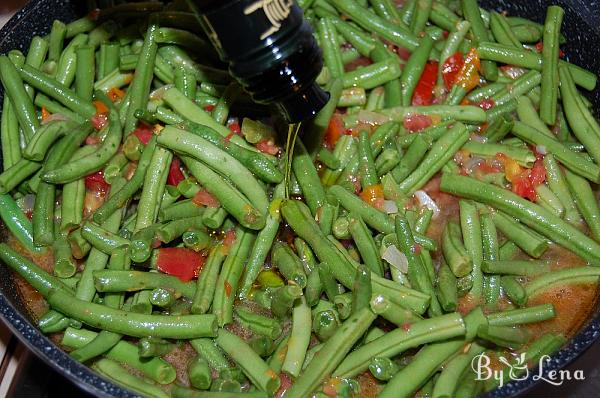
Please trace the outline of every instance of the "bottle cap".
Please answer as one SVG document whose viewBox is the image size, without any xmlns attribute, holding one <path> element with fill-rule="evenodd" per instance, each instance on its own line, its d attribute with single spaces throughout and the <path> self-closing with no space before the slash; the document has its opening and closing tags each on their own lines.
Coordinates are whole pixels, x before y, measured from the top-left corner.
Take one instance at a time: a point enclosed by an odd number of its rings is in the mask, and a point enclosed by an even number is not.
<svg viewBox="0 0 600 398">
<path fill-rule="evenodd" d="M 314 83 L 305 88 L 302 92 L 289 96 L 283 100 L 274 104 L 278 110 L 284 117 L 288 123 L 296 123 L 314 117 L 325 105 L 329 99 L 329 93 L 325 92 L 315 81 Z"/>
</svg>

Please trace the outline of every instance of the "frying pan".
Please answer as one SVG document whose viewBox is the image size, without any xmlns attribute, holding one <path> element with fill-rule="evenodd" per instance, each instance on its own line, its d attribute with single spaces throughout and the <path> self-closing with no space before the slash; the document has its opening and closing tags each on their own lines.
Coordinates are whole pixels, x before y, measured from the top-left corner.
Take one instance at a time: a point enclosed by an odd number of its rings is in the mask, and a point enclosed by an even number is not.
<svg viewBox="0 0 600 398">
<path fill-rule="evenodd" d="M 136 397 L 136 395 L 100 377 L 87 367 L 75 361 L 53 343 L 35 327 L 35 321 L 27 309 L 10 275 L 10 271 L 4 264 L 0 264 L 0 309 L 0 315 L 8 326 L 29 349 L 45 362 L 83 389 L 97 396 L 106 397 Z M 484 7 L 492 9 L 505 10 L 511 14 L 529 18 L 539 22 L 543 22 L 546 7 L 553 4 L 559 4 L 565 8 L 566 13 L 562 30 L 569 42 L 564 48 L 569 60 L 600 75 L 600 3 L 591 1 L 573 0 L 550 1 L 542 0 L 488 0 L 481 2 Z M 33 0 L 10 20 L 0 32 L 0 54 L 16 48 L 26 52 L 33 35 L 47 35 L 54 19 L 69 21 L 85 14 L 84 1 L 50 0 Z M 549 371 L 562 369 L 579 356 L 600 337 L 600 312 L 596 306 L 591 317 L 575 337 L 544 366 L 543 373 L 546 377 Z M 484 395 L 488 398 L 513 397 L 522 396 L 537 383 L 531 377 L 525 380 L 511 383 Z M 600 109 L 600 90 L 587 94 L 596 109 Z M 0 87 L 0 103 L 4 95 Z M 538 374 L 536 370 L 529 374 Z"/>
</svg>

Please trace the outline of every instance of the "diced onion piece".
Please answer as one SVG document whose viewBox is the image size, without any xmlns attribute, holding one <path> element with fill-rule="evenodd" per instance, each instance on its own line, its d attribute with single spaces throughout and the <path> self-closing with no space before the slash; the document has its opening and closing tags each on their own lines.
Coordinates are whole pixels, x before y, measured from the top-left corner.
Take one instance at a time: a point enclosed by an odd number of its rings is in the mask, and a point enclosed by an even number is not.
<svg viewBox="0 0 600 398">
<path fill-rule="evenodd" d="M 382 259 L 388 262 L 392 266 L 396 268 L 402 272 L 406 274 L 408 271 L 408 260 L 405 254 L 398 250 L 398 248 L 394 245 L 392 245 L 387 247 L 382 256 Z"/>
<path fill-rule="evenodd" d="M 397 214 L 399 209 L 398 208 L 395 202 L 390 200 L 385 200 L 383 203 L 383 210 L 388 214 Z"/>
<path fill-rule="evenodd" d="M 415 192 L 415 196 L 418 200 L 421 205 L 433 211 L 433 218 L 437 218 L 440 214 L 440 210 L 436 203 L 435 202 L 425 191 L 420 190 Z"/>
<path fill-rule="evenodd" d="M 548 152 L 547 153 L 547 148 L 543 145 L 537 145 L 536 148 L 536 152 L 537 152 L 542 155 L 546 155 Z"/>
<path fill-rule="evenodd" d="M 54 113 L 42 120 L 41 125 L 45 125 L 51 122 L 56 121 L 69 121 L 70 119 L 66 116 L 60 113 Z"/>
</svg>

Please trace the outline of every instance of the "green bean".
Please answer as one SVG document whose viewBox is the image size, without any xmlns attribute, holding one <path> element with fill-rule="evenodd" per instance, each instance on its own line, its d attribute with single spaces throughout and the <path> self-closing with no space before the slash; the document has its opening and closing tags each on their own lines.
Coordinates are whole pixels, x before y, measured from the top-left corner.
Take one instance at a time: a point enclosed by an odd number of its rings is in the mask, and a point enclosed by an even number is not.
<svg viewBox="0 0 600 398">
<path fill-rule="evenodd" d="M 336 295 L 333 300 L 340 319 L 345 320 L 352 315 L 352 310 L 354 298 L 354 293 L 353 292 L 349 293 L 345 293 Z"/>
<path fill-rule="evenodd" d="M 184 219 L 175 220 L 168 223 L 159 228 L 156 234 L 161 241 L 165 243 L 168 243 L 180 237 L 187 231 L 191 229 L 195 229 L 203 227 L 203 216 L 197 216 L 195 217 L 191 217 Z M 196 230 L 197 235 L 202 233 L 202 231 Z M 205 234 L 205 239 L 202 240 L 208 240 L 208 235 Z"/>
<path fill-rule="evenodd" d="M 110 380 L 118 384 L 145 396 L 155 398 L 167 398 L 168 396 L 166 392 L 156 386 L 145 381 L 131 374 L 117 362 L 107 359 L 102 359 L 94 363 L 93 368 L 99 373 Z"/>
<path fill-rule="evenodd" d="M 6 170 L 17 163 L 22 157 L 20 143 L 20 134 L 18 120 L 11 101 L 7 96 L 4 97 L 0 125 L 0 137 L 2 144 L 2 150 L 3 170 Z"/>
<path fill-rule="evenodd" d="M 268 206 L 268 202 L 264 190 L 260 186 L 252 174 L 236 159 L 204 139 L 191 133 L 168 126 L 161 131 L 161 135 L 158 138 L 158 143 L 171 149 L 193 157 L 205 163 L 231 180 L 259 211 L 265 212 Z"/>
<path fill-rule="evenodd" d="M 51 289 L 46 293 L 49 304 L 67 316 L 77 319 L 91 326 L 121 334 L 138 337 L 152 336 L 165 338 L 186 339 L 200 337 L 208 337 L 216 335 L 217 325 L 215 315 L 186 315 L 175 317 L 160 315 L 148 315 L 126 312 L 77 299 L 62 290 Z"/>
<path fill-rule="evenodd" d="M 377 16 L 358 4 L 357 2 L 353 1 L 332 0 L 333 5 L 340 11 L 347 15 L 360 26 L 369 32 L 373 32 L 401 47 L 407 48 L 409 51 L 413 51 L 418 47 L 419 43 L 417 39 L 412 33 L 393 23 Z"/>
<path fill-rule="evenodd" d="M 452 312 L 456 310 L 458 301 L 457 280 L 454 274 L 446 264 L 442 264 L 438 272 L 437 289 L 437 296 L 442 308 L 445 312 Z"/>
<path fill-rule="evenodd" d="M 565 209 L 564 216 L 565 221 L 577 225 L 582 221 L 573 198 L 572 197 L 565 178 L 555 158 L 552 154 L 547 154 L 544 158 L 543 162 L 547 173 L 548 185 L 551 190 L 558 198 Z"/>
<path fill-rule="evenodd" d="M 42 250 L 35 246 L 31 222 L 29 220 L 11 196 L 7 194 L 2 194 L 0 197 L 0 217 L 7 228 L 10 232 L 24 248 L 31 252 L 38 252 Z"/>
<path fill-rule="evenodd" d="M 513 242 L 529 255 L 538 259 L 548 248 L 548 243 L 541 237 L 509 216 L 501 212 L 494 212 L 491 216 L 495 225 L 509 240 Z"/>
<path fill-rule="evenodd" d="M 464 106 L 442 105 L 428 105 L 430 106 L 406 107 L 396 107 L 383 110 L 381 113 L 387 115 L 391 120 L 398 121 L 403 121 L 405 117 L 416 114 L 425 115 L 438 115 L 443 119 L 453 119 L 459 121 L 471 123 L 478 123 L 487 121 L 486 113 L 481 108 L 468 105 Z"/>
<path fill-rule="evenodd" d="M 410 27 L 413 34 L 418 35 L 422 32 L 429 18 L 430 13 L 432 8 L 433 0 L 418 0 L 413 16 Z"/>
<path fill-rule="evenodd" d="M 512 193 L 489 184 L 479 182 L 472 178 L 445 174 L 441 179 L 441 190 L 485 203 L 518 218 L 532 229 L 586 259 L 593 261 L 597 261 L 600 248 L 597 243 L 575 228 L 543 208 L 525 200 Z"/>
<path fill-rule="evenodd" d="M 537 306 L 500 312 L 488 315 L 488 321 L 491 326 L 512 326 L 524 324 L 540 322 L 554 318 L 556 315 L 554 307 L 552 304 L 545 304 Z"/>
<path fill-rule="evenodd" d="M 374 296 L 370 303 L 382 307 L 380 315 L 383 318 L 399 327 L 406 327 L 406 325 L 411 325 L 423 319 L 412 311 L 392 302 L 382 295 Z"/>
<path fill-rule="evenodd" d="M 387 381 L 391 379 L 395 373 L 397 373 L 399 369 L 397 364 L 388 358 L 382 357 L 375 357 L 369 365 L 369 370 L 373 376 L 378 380 Z"/>
<path fill-rule="evenodd" d="M 478 43 L 490 41 L 489 33 L 484 24 L 479 7 L 476 0 L 461 0 L 462 10 L 466 20 L 470 21 L 471 27 L 471 31 L 474 37 L 474 45 L 478 45 Z M 496 81 L 498 78 L 498 69 L 495 63 L 484 59 L 481 63 L 482 73 L 485 78 L 490 81 Z"/>
<path fill-rule="evenodd" d="M 199 162 L 187 156 L 181 158 L 193 176 L 212 194 L 217 198 L 225 210 L 235 218 L 244 226 L 252 229 L 259 230 L 263 228 L 265 224 L 265 217 L 262 212 L 254 207 L 245 196 L 244 196 L 230 183 L 221 176 Z"/>
<path fill-rule="evenodd" d="M 460 222 L 465 248 L 472 261 L 472 269 L 471 274 L 473 277 L 473 285 L 469 293 L 475 298 L 480 298 L 482 294 L 483 284 L 483 277 L 481 267 L 483 260 L 483 255 L 482 236 L 480 220 L 476 206 L 469 202 L 462 200 L 459 202 L 460 210 Z"/>
<path fill-rule="evenodd" d="M 96 68 L 94 57 L 94 48 L 90 46 L 79 46 L 76 51 L 77 63 L 75 86 L 75 93 L 83 100 L 89 102 L 92 100 L 94 89 L 95 68 Z"/>
<path fill-rule="evenodd" d="M 456 123 L 444 136 L 437 141 L 421 163 L 400 185 L 400 189 L 406 193 L 412 193 L 419 189 L 453 157 L 455 153 L 468 139 L 468 131 L 463 123 Z"/>
<path fill-rule="evenodd" d="M 567 68 L 561 65 L 559 68 L 561 83 L 561 92 L 565 114 L 574 133 L 577 138 L 585 147 L 597 164 L 600 161 L 600 145 L 597 143 L 600 138 L 600 126 L 588 109 L 582 102 L 573 81 L 573 76 Z M 551 149 L 549 152 L 554 153 Z M 554 155 L 558 158 L 557 154 Z"/>
<path fill-rule="evenodd" d="M 287 392 L 287 396 L 293 398 L 298 398 L 310 395 L 320 384 L 339 364 L 348 353 L 352 347 L 365 332 L 376 318 L 376 314 L 369 308 L 365 308 L 355 314 L 345 321 L 331 338 L 325 342 L 319 352 L 319 356 L 328 359 L 327 361 L 311 361 L 301 375 Z"/>
<path fill-rule="evenodd" d="M 520 250 L 518 245 L 517 245 L 513 242 L 509 240 L 508 240 L 503 244 L 502 244 L 499 250 L 499 260 L 504 261 L 511 260 L 516 257 Z"/>
<path fill-rule="evenodd" d="M 93 116 L 96 112 L 95 108 L 90 102 L 83 99 L 65 85 L 60 82 L 49 77 L 29 65 L 24 65 L 19 71 L 22 79 L 41 92 L 56 100 L 77 114 L 87 119 Z"/>
<path fill-rule="evenodd" d="M 164 93 L 163 97 L 164 101 L 183 117 L 193 122 L 210 128 L 217 132 L 224 138 L 229 136 L 230 130 L 226 127 L 218 123 L 207 113 L 199 107 L 192 101 L 185 97 L 185 95 L 175 88 L 170 88 Z M 248 149 L 253 148 L 242 137 L 235 135 L 229 140 L 233 143 Z"/>
<path fill-rule="evenodd" d="M 330 18 L 325 17 L 320 19 L 317 24 L 317 33 L 319 36 L 320 42 L 323 52 L 325 65 L 331 74 L 332 78 L 340 78 L 344 73 L 344 68 L 340 50 L 341 43 L 333 22 Z"/>
<path fill-rule="evenodd" d="M 558 6 L 550 6 L 547 10 L 544 32 L 543 36 L 542 65 L 541 99 L 540 106 L 540 117 L 546 124 L 551 125 L 555 124 L 557 113 L 556 114 L 559 85 L 558 65 L 559 55 L 559 36 L 564 14 L 564 10 Z"/>
<path fill-rule="evenodd" d="M 542 80 L 542 75 L 538 71 L 532 70 L 517 79 L 509 86 L 507 86 L 493 95 L 492 98 L 497 105 L 501 105 L 510 100 L 515 99 L 522 95 L 527 94 L 530 90 L 539 85 Z"/>
<path fill-rule="evenodd" d="M 108 131 L 102 144 L 95 153 L 68 163 L 59 167 L 49 168 L 42 175 L 43 180 L 50 183 L 66 183 L 74 181 L 84 176 L 99 170 L 114 156 L 118 149 L 122 134 L 121 126 L 117 112 L 113 107 L 109 114 L 109 120 Z"/>
<path fill-rule="evenodd" d="M 495 12 L 491 12 L 490 19 L 490 28 L 495 40 L 499 43 L 505 45 L 513 46 L 519 48 L 523 45 L 520 42 L 509 23 L 505 15 Z"/>
<path fill-rule="evenodd" d="M 458 277 L 463 277 L 471 273 L 473 266 L 473 261 L 471 257 L 467 252 L 461 240 L 461 229 L 457 222 L 448 222 L 442 236 L 442 247 L 445 259 L 454 274 Z"/>
<path fill-rule="evenodd" d="M 235 335 L 220 328 L 216 340 L 217 344 L 240 366 L 244 373 L 258 389 L 272 395 L 279 387 L 280 382 L 275 373 L 244 341 Z"/>
<path fill-rule="evenodd" d="M 533 261 L 535 260 L 527 261 L 489 261 L 485 260 L 482 268 L 485 273 L 510 275 L 529 276 L 536 276 L 550 271 L 550 263 L 543 261 Z"/>
<path fill-rule="evenodd" d="M 287 280 L 296 284 L 302 288 L 306 286 L 307 277 L 305 273 L 300 260 L 291 249 L 288 245 L 280 244 L 276 243 L 272 249 L 272 261 L 274 266 L 276 266 L 279 271 Z"/>
<path fill-rule="evenodd" d="M 245 260 L 250 251 L 255 238 L 254 234 L 241 228 L 237 228 L 235 232 L 236 234 L 236 239 L 227 257 L 224 262 L 216 284 L 212 311 L 216 316 L 220 326 L 231 323 L 233 319 L 233 303 L 236 296 L 239 281 L 242 273 Z"/>
<path fill-rule="evenodd" d="M 42 126 L 31 139 L 23 151 L 23 157 L 26 159 L 39 162 L 45 158 L 47 152 L 55 141 L 67 134 L 76 127 L 74 124 L 66 121 L 52 121 Z"/>
<path fill-rule="evenodd" d="M 354 377 L 367 369 L 372 358 L 379 357 L 385 357 L 390 358 L 400 354 L 411 348 L 417 347 L 423 344 L 432 343 L 437 341 L 441 341 L 465 335 L 465 325 L 463 319 L 456 313 L 443 315 L 432 319 L 427 319 L 411 324 L 409 329 L 399 328 L 395 329 L 379 338 L 372 341 L 356 349 L 345 358 L 333 373 L 334 376 L 345 377 Z"/>
<path fill-rule="evenodd" d="M 403 216 L 397 215 L 395 221 L 395 227 L 398 244 L 398 249 L 406 256 L 408 263 L 408 278 L 412 287 L 419 291 L 423 292 L 431 297 L 429 312 L 430 316 L 439 315 L 441 311 L 434 292 L 433 285 L 433 281 L 431 280 L 420 256 L 416 254 L 414 237 L 407 220 Z"/>
<path fill-rule="evenodd" d="M 6 56 L 0 56 L 0 80 L 12 104 L 14 112 L 27 140 L 33 137 L 39 127 L 39 122 L 32 102 L 28 96 L 22 79 L 19 75 L 18 70 Z"/>
<path fill-rule="evenodd" d="M 148 27 L 144 42 L 136 68 L 136 72 L 129 88 L 130 94 L 129 103 L 126 109 L 125 115 L 125 119 L 123 124 L 124 136 L 128 136 L 136 128 L 137 120 L 134 113 L 139 109 L 145 109 L 148 100 L 148 96 L 153 75 L 153 71 L 158 48 L 156 41 L 157 32 L 159 28 L 153 24 Z"/>
<path fill-rule="evenodd" d="M 171 152 L 162 148 L 156 148 L 150 160 L 144 180 L 142 192 L 137 210 L 137 217 L 135 225 L 134 232 L 137 232 L 152 225 L 156 220 L 158 216 L 161 199 L 163 195 L 170 165 L 173 156 Z"/>
<path fill-rule="evenodd" d="M 3 194 L 10 192 L 30 176 L 38 171 L 42 165 L 37 162 L 30 161 L 26 159 L 20 159 L 18 162 L 0 174 L 0 192 Z"/>
<path fill-rule="evenodd" d="M 500 285 L 504 292 L 506 296 L 512 303 L 522 307 L 526 303 L 527 299 L 527 295 L 523 286 L 519 283 L 515 277 L 511 276 L 503 276 L 500 280 Z"/>
<path fill-rule="evenodd" d="M 343 37 L 347 41 L 355 48 L 358 50 L 361 55 L 368 57 L 375 48 L 377 43 L 372 37 L 362 30 L 354 25 L 339 19 L 330 17 L 330 19 L 334 24 L 336 28 Z"/>
<path fill-rule="evenodd" d="M 367 96 L 364 88 L 360 87 L 352 87 L 343 90 L 337 105 L 339 107 L 365 106 L 367 100 Z"/>
<path fill-rule="evenodd" d="M 503 63 L 515 66 L 541 71 L 543 62 L 542 55 L 537 53 L 499 44 L 487 42 L 479 42 L 477 49 L 482 60 L 489 60 Z M 572 74 L 576 84 L 588 90 L 592 90 L 596 87 L 597 78 L 594 74 L 584 69 L 577 66 L 561 60 L 558 67 L 566 67 Z"/>
<path fill-rule="evenodd" d="M 402 90 L 401 105 L 407 108 L 412 102 L 413 93 L 423 72 L 430 55 L 433 44 L 433 40 L 429 36 L 425 36 L 422 40 L 419 46 L 411 55 L 405 66 L 404 72 L 400 78 L 401 90 Z M 419 8 L 423 0 L 419 0 L 418 4 Z"/>
<path fill-rule="evenodd" d="M 519 138 L 536 145 L 542 145 L 546 147 L 549 153 L 551 153 L 566 167 L 571 171 L 595 182 L 600 181 L 600 168 L 590 161 L 578 154 L 570 150 L 562 144 L 531 127 L 521 122 L 515 122 L 513 129 L 513 134 Z"/>
<path fill-rule="evenodd" d="M 570 191 L 574 197 L 578 208 L 589 228 L 593 237 L 598 241 L 600 238 L 600 210 L 598 206 L 598 203 L 590 185 L 585 179 L 565 169 L 565 178 Z"/>
<path fill-rule="evenodd" d="M 564 214 L 564 207 L 556 195 L 545 185 L 540 185 L 535 188 L 536 198 L 536 202 L 548 210 L 552 211 L 556 215 L 562 218 Z"/>
<path fill-rule="evenodd" d="M 136 271 L 102 270 L 98 270 L 93 273 L 94 284 L 97 291 L 105 293 L 132 292 L 143 290 L 150 290 L 162 287 L 174 293 L 177 297 L 184 296 L 188 298 L 193 298 L 195 294 L 196 290 L 194 283 L 189 282 L 187 283 L 181 282 L 178 278 L 160 273 Z"/>
<path fill-rule="evenodd" d="M 96 69 L 96 76 L 97 80 L 102 80 L 109 74 L 120 67 L 120 45 L 117 43 L 102 43 L 99 50 L 98 61 Z M 135 68 L 135 65 L 132 67 Z"/>
<path fill-rule="evenodd" d="M 525 288 L 528 297 L 530 298 L 547 289 L 562 285 L 579 283 L 584 284 L 593 284 L 597 283 L 599 276 L 597 267 L 587 267 L 581 267 L 557 270 L 539 276 L 528 283 Z"/>
<path fill-rule="evenodd" d="M 294 306 L 292 316 L 292 329 L 288 344 L 286 356 L 282 368 L 283 371 L 295 377 L 299 377 L 309 344 L 311 335 L 311 311 L 302 297 Z"/>
<path fill-rule="evenodd" d="M 531 126 L 535 128 L 539 131 L 551 137 L 555 137 L 543 121 L 539 118 L 538 113 L 533 103 L 529 98 L 530 97 L 522 96 L 517 99 L 518 106 L 517 111 L 519 118 L 522 122 Z"/>
<path fill-rule="evenodd" d="M 344 88 L 354 87 L 359 86 L 365 89 L 371 89 L 396 79 L 402 75 L 398 59 L 388 58 L 386 59 L 344 74 L 342 79 Z"/>
<path fill-rule="evenodd" d="M 232 145 L 215 131 L 209 127 L 185 120 L 183 123 L 186 129 L 210 142 L 222 150 L 228 153 L 240 162 L 256 175 L 267 182 L 274 183 L 280 183 L 283 179 L 283 175 L 263 154 L 248 150 L 237 145 Z"/>
<path fill-rule="evenodd" d="M 358 216 L 351 214 L 348 220 L 348 229 L 357 246 L 363 260 L 372 272 L 379 276 L 383 276 L 383 264 L 375 243 L 367 226 L 360 216 Z"/>
<path fill-rule="evenodd" d="M 392 175 L 396 181 L 396 182 L 401 183 L 416 169 L 428 150 L 430 145 L 421 135 L 416 135 L 400 162 L 392 171 Z"/>
<path fill-rule="evenodd" d="M 459 22 L 461 22 L 460 18 L 446 5 L 438 1 L 434 1 L 432 7 L 429 17 L 430 21 L 436 25 L 450 32 L 454 30 Z"/>
<path fill-rule="evenodd" d="M 70 293 L 71 289 L 64 284 L 61 279 L 51 275 L 29 260 L 24 257 L 4 243 L 0 243 L 0 257 L 8 267 L 25 279 L 28 283 L 43 295 L 47 295 L 51 290 L 60 289 Z"/>
<path fill-rule="evenodd" d="M 123 248 L 127 248 L 130 244 L 129 240 L 123 238 L 91 222 L 85 222 L 81 229 L 83 237 L 95 248 L 109 255 L 114 251 Z"/>
</svg>

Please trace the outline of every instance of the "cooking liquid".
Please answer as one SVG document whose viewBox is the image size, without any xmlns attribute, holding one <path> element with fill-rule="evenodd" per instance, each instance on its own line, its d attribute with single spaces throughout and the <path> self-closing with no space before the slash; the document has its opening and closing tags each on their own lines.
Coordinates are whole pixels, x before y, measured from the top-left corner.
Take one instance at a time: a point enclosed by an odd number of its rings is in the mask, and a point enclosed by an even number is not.
<svg viewBox="0 0 600 398">
<path fill-rule="evenodd" d="M 292 163 L 295 145 L 301 125 L 301 122 L 299 123 L 290 124 L 288 128 L 288 132 L 285 149 L 286 153 L 285 168 L 284 180 L 285 188 L 285 198 L 288 199 L 290 198 L 290 189 L 292 170 Z"/>
</svg>

